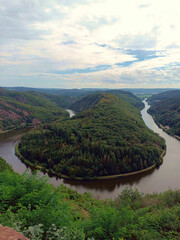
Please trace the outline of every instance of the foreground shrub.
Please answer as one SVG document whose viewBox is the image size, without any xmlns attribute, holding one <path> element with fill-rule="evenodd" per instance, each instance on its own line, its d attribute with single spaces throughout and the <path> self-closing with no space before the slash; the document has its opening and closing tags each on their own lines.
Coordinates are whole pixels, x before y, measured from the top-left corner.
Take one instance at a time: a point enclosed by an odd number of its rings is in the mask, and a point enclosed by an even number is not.
<svg viewBox="0 0 180 240">
<path fill-rule="evenodd" d="M 75 191 L 64 186 L 56 188 L 47 183 L 47 177 L 40 178 L 38 173 L 34 174 L 24 173 L 22 175 L 6 170 L 0 174 L 0 223 L 5 226 L 8 226 L 22 233 L 30 239 L 47 240 L 63 239 L 66 240 L 85 240 L 90 239 L 101 240 L 140 239 L 145 240 L 168 239 L 180 239 L 180 203 L 179 198 L 180 194 L 180 190 L 168 190 L 167 192 L 159 194 L 147 194 L 143 195 L 136 190 L 128 189 L 123 190 L 121 194 L 114 201 L 106 200 L 107 201 L 96 200 L 90 193 L 79 194 Z"/>
</svg>

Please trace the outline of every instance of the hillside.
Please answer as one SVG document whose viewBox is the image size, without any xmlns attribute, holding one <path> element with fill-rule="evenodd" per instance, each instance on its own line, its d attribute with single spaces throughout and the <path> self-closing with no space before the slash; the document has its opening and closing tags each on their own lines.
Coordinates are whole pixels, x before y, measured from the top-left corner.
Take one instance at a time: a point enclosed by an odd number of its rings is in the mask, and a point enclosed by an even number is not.
<svg viewBox="0 0 180 240">
<path fill-rule="evenodd" d="M 150 102 L 150 105 L 153 105 L 160 102 L 161 101 L 168 100 L 166 99 L 179 98 L 180 96 L 180 90 L 170 90 L 172 91 L 168 91 L 152 95 L 149 99 L 148 97 L 148 102 Z"/>
<path fill-rule="evenodd" d="M 148 111 L 154 118 L 157 124 L 164 130 L 169 134 L 174 136 L 180 140 L 180 95 L 179 98 L 172 98 L 164 100 L 162 100 L 153 105 Z"/>
<path fill-rule="evenodd" d="M 108 89 L 102 88 L 87 88 L 75 89 L 71 89 L 45 88 L 37 88 L 19 87 L 4 87 L 4 89 L 17 91 L 20 92 L 32 91 L 35 92 L 41 92 L 47 94 L 57 95 L 66 96 L 78 96 L 80 97 L 85 96 L 91 93 L 109 91 Z M 170 90 L 173 90 L 170 88 L 122 88 L 124 89 L 119 89 L 116 91 L 125 91 L 130 92 L 138 96 L 152 95 Z"/>
<path fill-rule="evenodd" d="M 55 104 L 60 107 L 65 108 L 67 108 L 72 104 L 79 99 L 78 97 L 74 96 L 68 96 L 53 94 L 44 93 L 37 89 L 30 91 L 22 91 L 6 90 L 2 88 L 0 88 L 0 97 L 2 96 L 9 97 L 21 102 L 32 105 L 42 107 L 54 107 L 54 103 Z"/>
<path fill-rule="evenodd" d="M 88 88 L 76 89 L 67 89 L 49 88 L 37 88 L 19 87 L 4 87 L 4 89 L 17 91 L 20 92 L 28 92 L 26 91 L 40 92 L 46 94 L 54 95 L 58 95 L 72 97 L 82 97 L 94 92 L 104 91 L 105 89 Z"/>
<path fill-rule="evenodd" d="M 112 94 L 103 93 L 89 96 L 89 103 L 92 102 L 92 106 L 86 110 L 81 112 L 71 119 L 45 125 L 24 135 L 19 146 L 20 154 L 27 160 L 36 166 L 40 165 L 42 169 L 54 173 L 59 176 L 64 175 L 74 178 L 78 177 L 88 179 L 104 176 L 131 172 L 144 169 L 154 164 L 159 164 L 161 155 L 165 146 L 164 140 L 147 128 L 141 118 L 139 110 L 126 101 Z"/>
<path fill-rule="evenodd" d="M 60 97 L 45 95 L 40 93 L 30 92 L 23 93 L 19 92 L 5 90 L 0 87 L 0 131 L 3 131 L 21 127 L 29 126 L 47 122 L 54 120 L 60 117 L 66 117 L 69 115 L 62 109 L 58 105 L 62 106 L 62 103 L 64 99 L 61 99 L 61 95 Z"/>
<path fill-rule="evenodd" d="M 98 93 L 90 94 L 76 102 L 70 106 L 70 109 L 74 110 L 76 112 L 80 112 L 85 110 L 93 106 L 98 103 L 100 99 L 104 96 L 104 93 L 110 93 L 117 96 L 119 99 L 127 101 L 129 103 L 135 107 L 142 109 L 144 105 L 141 100 L 131 93 L 126 91 L 120 90 L 110 90 L 106 91 Z"/>
<path fill-rule="evenodd" d="M 99 94 L 94 93 L 94 94 L 87 95 L 86 97 L 82 98 L 70 106 L 70 109 L 76 112 L 77 113 L 81 112 L 97 104 L 104 95 L 103 93 L 99 93 Z"/>
<path fill-rule="evenodd" d="M 115 95 L 121 100 L 121 99 L 126 101 L 135 107 L 139 109 L 143 109 L 144 105 L 142 101 L 132 93 L 127 91 L 121 90 L 111 90 L 107 91 L 107 93 L 111 93 Z"/>
</svg>

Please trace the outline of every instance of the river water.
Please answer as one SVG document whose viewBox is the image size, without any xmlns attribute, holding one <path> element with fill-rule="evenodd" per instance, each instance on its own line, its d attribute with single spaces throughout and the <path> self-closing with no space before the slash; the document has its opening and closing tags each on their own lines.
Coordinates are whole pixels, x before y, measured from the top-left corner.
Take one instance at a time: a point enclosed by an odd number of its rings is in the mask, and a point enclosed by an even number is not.
<svg viewBox="0 0 180 240">
<path fill-rule="evenodd" d="M 155 123 L 153 119 L 147 112 L 147 110 L 149 107 L 146 101 L 144 101 L 146 107 L 141 111 L 142 117 L 146 125 L 155 132 L 156 132 L 166 140 L 167 150 L 163 163 L 158 169 L 154 169 L 144 173 L 139 174 L 132 176 L 107 180 L 82 181 L 74 180 L 58 179 L 55 177 L 50 177 L 48 181 L 56 186 L 63 184 L 73 189 L 78 191 L 79 193 L 83 193 L 88 191 L 92 193 L 96 198 L 100 199 L 104 199 L 108 198 L 113 199 L 126 187 L 131 187 L 145 193 L 162 192 L 170 188 L 175 189 L 180 189 L 180 141 L 179 141 L 163 132 Z M 16 172 L 21 173 L 27 169 L 26 165 L 21 162 L 15 155 L 14 147 L 18 144 L 22 135 L 26 130 L 17 130 L 0 135 L 0 154 L 13 168 Z"/>
<path fill-rule="evenodd" d="M 74 116 L 75 114 L 75 112 L 70 109 L 66 109 L 66 110 L 69 114 L 70 118 Z"/>
</svg>

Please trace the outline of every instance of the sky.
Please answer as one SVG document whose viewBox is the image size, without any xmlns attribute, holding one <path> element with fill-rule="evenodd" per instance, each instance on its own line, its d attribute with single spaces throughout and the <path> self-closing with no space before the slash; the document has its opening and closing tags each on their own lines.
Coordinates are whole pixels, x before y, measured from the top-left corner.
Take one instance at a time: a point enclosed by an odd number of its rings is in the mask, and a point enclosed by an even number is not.
<svg viewBox="0 0 180 240">
<path fill-rule="evenodd" d="M 167 88 L 180 88 L 180 0 L 174 0 L 62 0 L 0 0 L 0 86 L 18 86 L 52 88 Z"/>
</svg>

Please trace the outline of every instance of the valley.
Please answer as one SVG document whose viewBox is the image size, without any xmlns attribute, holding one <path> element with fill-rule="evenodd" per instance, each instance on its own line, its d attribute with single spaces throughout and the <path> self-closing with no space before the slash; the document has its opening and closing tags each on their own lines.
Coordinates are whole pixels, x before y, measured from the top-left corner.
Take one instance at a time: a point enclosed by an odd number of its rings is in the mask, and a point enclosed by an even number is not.
<svg viewBox="0 0 180 240">
<path fill-rule="evenodd" d="M 180 175 L 180 166 L 179 162 L 180 150 L 180 142 L 173 137 L 168 135 L 157 126 L 152 117 L 147 112 L 150 106 L 146 100 L 141 101 L 127 92 L 116 91 L 114 92 L 94 93 L 78 100 L 77 104 L 73 103 L 65 112 L 66 114 L 41 124 L 33 129 L 27 128 L 11 131 L 7 131 L 0 135 L 0 189 L 1 193 L 0 198 L 1 205 L 0 214 L 0 220 L 1 224 L 12 228 L 31 239 L 35 236 L 42 240 L 51 238 L 64 237 L 78 239 L 83 240 L 88 239 L 119 239 L 119 237 L 130 239 L 162 239 L 179 239 L 179 190 L 172 190 L 168 189 L 179 189 Z M 46 140 L 43 145 L 53 147 L 63 138 L 62 148 L 68 144 L 81 146 L 84 141 L 90 142 L 89 148 L 97 151 L 98 147 L 110 151 L 111 147 L 103 148 L 105 145 L 112 146 L 113 153 L 119 147 L 125 146 L 124 153 L 128 146 L 132 149 L 139 145 L 135 153 L 142 157 L 140 143 L 148 154 L 155 152 L 159 152 L 159 156 L 155 162 L 156 168 L 145 167 L 141 170 L 121 174 L 120 177 L 108 175 L 100 180 L 87 178 L 86 174 L 83 180 L 60 178 L 56 178 L 57 174 L 52 172 L 52 167 L 44 171 L 40 172 L 36 173 L 34 163 L 31 158 L 32 166 L 24 163 L 15 154 L 15 147 L 23 142 L 28 146 L 34 146 L 34 152 L 41 153 L 42 141 Z M 165 150 L 167 152 L 162 161 L 162 155 Z M 78 153 L 84 156 L 86 152 Z M 82 168 L 85 164 L 81 160 Z M 64 133 L 70 131 L 70 135 Z M 80 142 L 80 136 L 84 140 Z M 113 165 L 112 160 L 109 169 Z M 24 173 L 27 169 L 31 171 Z M 104 144 L 97 144 L 97 141 Z M 75 116 L 72 108 L 76 112 Z M 49 185 L 47 181 L 53 184 Z"/>
<path fill-rule="evenodd" d="M 138 190 L 145 193 L 161 192 L 169 189 L 170 188 L 174 189 L 179 188 L 180 177 L 179 174 L 180 170 L 179 159 L 180 154 L 179 150 L 180 148 L 180 144 L 177 140 L 163 132 L 154 122 L 153 118 L 146 112 L 149 107 L 145 101 L 145 108 L 141 112 L 144 121 L 147 126 L 157 133 L 166 140 L 167 149 L 166 154 L 164 157 L 163 164 L 158 168 L 150 170 L 150 171 L 127 177 L 104 180 L 83 181 L 63 179 L 59 179 L 55 177 L 50 174 L 49 182 L 56 186 L 63 184 L 66 186 L 78 191 L 79 193 L 90 192 L 95 196 L 101 199 L 111 198 L 113 199 L 120 194 L 121 191 L 128 186 Z M 21 162 L 17 157 L 14 150 L 21 137 L 24 132 L 23 130 L 19 130 L 10 132 L 0 136 L 0 148 L 1 156 L 11 165 L 16 172 L 23 173 L 27 169 L 26 165 Z"/>
</svg>

